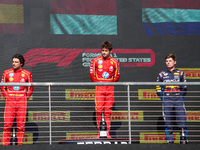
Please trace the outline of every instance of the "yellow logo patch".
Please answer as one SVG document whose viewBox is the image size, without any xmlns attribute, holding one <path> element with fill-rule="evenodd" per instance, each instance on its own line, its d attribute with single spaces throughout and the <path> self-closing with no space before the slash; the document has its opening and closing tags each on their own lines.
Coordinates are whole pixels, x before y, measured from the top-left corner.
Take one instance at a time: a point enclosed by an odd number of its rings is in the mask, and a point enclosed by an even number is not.
<svg viewBox="0 0 200 150">
<path fill-rule="evenodd" d="M 102 68 L 104 66 L 100 65 L 99 64 L 98 68 Z"/>
</svg>

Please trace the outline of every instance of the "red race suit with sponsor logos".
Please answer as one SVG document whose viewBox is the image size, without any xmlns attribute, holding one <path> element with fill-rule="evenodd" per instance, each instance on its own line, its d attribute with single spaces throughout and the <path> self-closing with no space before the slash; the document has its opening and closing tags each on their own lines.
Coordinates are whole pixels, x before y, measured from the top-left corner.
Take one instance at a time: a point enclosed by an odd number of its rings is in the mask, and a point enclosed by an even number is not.
<svg viewBox="0 0 200 150">
<path fill-rule="evenodd" d="M 91 61 L 90 70 L 90 77 L 93 82 L 116 82 L 119 80 L 120 74 L 120 69 L 119 64 L 117 60 L 111 57 L 107 58 L 105 58 L 101 56 L 95 58 Z M 96 90 L 95 101 L 96 108 L 97 128 L 99 129 L 100 122 L 102 117 L 102 111 L 104 111 L 104 115 L 107 126 L 107 131 L 111 130 L 110 129 L 110 119 L 112 108 L 114 101 L 114 86 L 96 86 Z"/>
<path fill-rule="evenodd" d="M 22 145 L 22 140 L 25 128 L 26 114 L 27 105 L 27 101 L 32 94 L 33 90 L 32 86 L 29 87 L 25 86 L 2 86 L 1 89 L 2 94 L 6 100 L 6 102 L 4 114 L 4 122 L 3 141 L 3 145 L 10 145 L 10 134 L 13 123 L 14 118 L 16 117 L 17 129 L 17 133 L 18 145 Z M 12 68 L 4 71 L 2 78 L 2 82 L 32 82 L 32 73 L 24 69 L 15 70 Z"/>
</svg>

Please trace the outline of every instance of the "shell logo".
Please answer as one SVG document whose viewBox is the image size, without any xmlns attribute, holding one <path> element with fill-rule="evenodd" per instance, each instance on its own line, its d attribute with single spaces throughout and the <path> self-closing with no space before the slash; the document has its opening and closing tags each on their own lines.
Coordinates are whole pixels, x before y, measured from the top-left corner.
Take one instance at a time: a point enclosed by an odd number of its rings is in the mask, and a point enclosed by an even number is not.
<svg viewBox="0 0 200 150">
<path fill-rule="evenodd" d="M 104 66 L 100 65 L 97 67 L 101 69 L 101 68 Z"/>
<path fill-rule="evenodd" d="M 13 78 L 9 78 L 9 81 L 13 81 Z"/>
</svg>

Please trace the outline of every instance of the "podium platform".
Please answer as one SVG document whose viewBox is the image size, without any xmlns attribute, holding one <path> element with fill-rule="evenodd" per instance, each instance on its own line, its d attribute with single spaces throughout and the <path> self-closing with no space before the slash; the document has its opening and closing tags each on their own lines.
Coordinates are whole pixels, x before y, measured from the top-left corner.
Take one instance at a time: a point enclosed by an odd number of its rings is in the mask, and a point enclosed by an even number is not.
<svg viewBox="0 0 200 150">
<path fill-rule="evenodd" d="M 94 139 L 86 139 L 70 140 L 66 139 L 60 140 L 59 139 L 58 144 L 70 144 L 85 145 L 92 145 L 107 144 L 129 144 L 129 139 L 127 138 L 98 138 Z M 141 143 L 139 141 L 139 139 L 132 139 L 131 144 L 137 144 Z"/>
</svg>

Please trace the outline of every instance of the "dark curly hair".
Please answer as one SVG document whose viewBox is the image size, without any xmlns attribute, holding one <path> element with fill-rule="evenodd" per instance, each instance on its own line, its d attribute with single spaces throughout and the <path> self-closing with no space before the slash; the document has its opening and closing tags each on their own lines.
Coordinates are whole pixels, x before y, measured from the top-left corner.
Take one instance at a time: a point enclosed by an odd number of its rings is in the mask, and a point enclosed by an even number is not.
<svg viewBox="0 0 200 150">
<path fill-rule="evenodd" d="M 112 43 L 109 41 L 104 41 L 102 44 L 101 49 L 104 48 L 109 49 L 110 52 L 112 49 Z"/>
<path fill-rule="evenodd" d="M 22 64 L 22 68 L 24 66 L 25 60 L 23 56 L 24 55 L 16 54 L 14 56 L 13 54 L 12 60 L 14 58 L 18 58 L 19 59 L 21 64 Z"/>
</svg>

